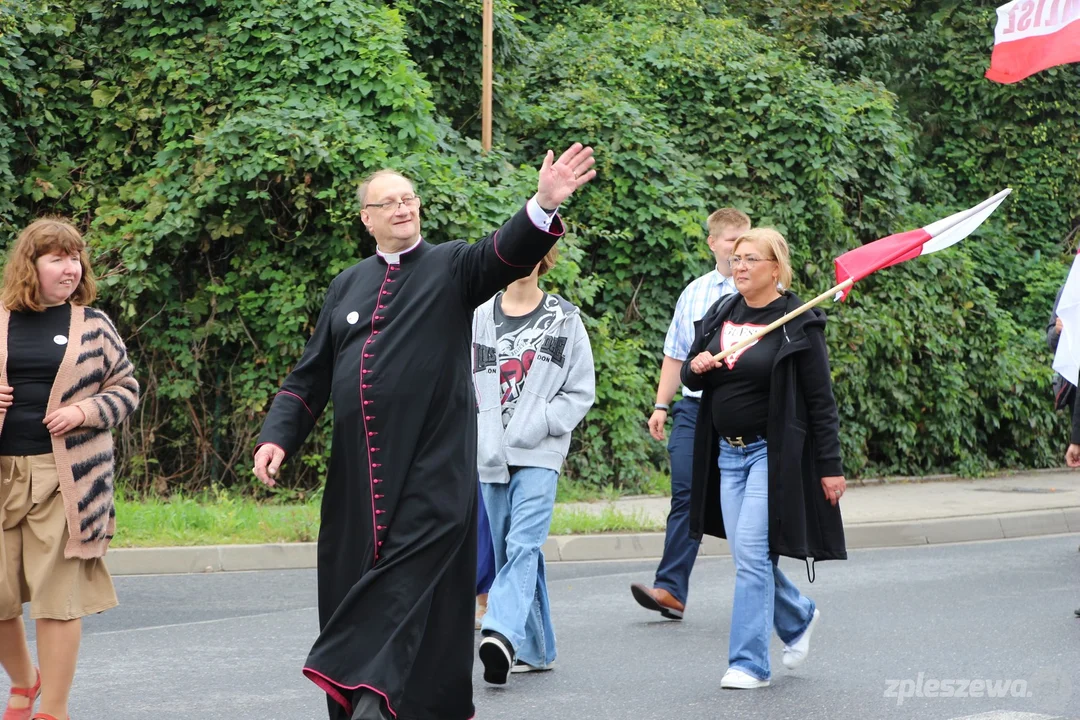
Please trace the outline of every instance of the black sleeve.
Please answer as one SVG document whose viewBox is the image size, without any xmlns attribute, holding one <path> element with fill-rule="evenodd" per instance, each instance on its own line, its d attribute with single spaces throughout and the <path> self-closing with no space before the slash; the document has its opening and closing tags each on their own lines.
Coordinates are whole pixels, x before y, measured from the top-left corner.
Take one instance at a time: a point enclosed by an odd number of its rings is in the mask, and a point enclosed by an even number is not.
<svg viewBox="0 0 1080 720">
<path fill-rule="evenodd" d="M 800 354 L 798 369 L 799 381 L 809 414 L 810 430 L 815 444 L 817 467 L 823 477 L 843 475 L 839 436 L 838 413 L 832 389 L 827 347 L 823 333 L 820 328 L 809 328 L 807 334 L 811 347 L 810 351 Z"/>
<path fill-rule="evenodd" d="M 684 362 L 680 373 L 682 382 L 688 389 L 695 392 L 703 390 L 705 386 L 705 376 L 694 373 L 690 368 L 690 364 L 693 359 L 704 350 L 707 343 L 707 339 L 704 333 L 703 321 L 699 321 L 694 322 L 695 332 L 695 336 L 686 359 Z"/>
<path fill-rule="evenodd" d="M 484 303 L 497 292 L 516 280 L 528 276 L 544 256 L 564 233 L 563 225 L 558 215 L 553 218 L 550 231 L 541 229 L 533 224 L 526 210 L 522 208 L 498 230 L 475 244 L 459 243 L 453 252 L 451 263 L 451 273 L 460 290 L 467 308 L 472 310 Z"/>
<path fill-rule="evenodd" d="M 1072 410 L 1070 441 L 1071 444 L 1080 444 L 1080 394 L 1079 392 L 1073 403 Z"/>
<path fill-rule="evenodd" d="M 307 342 L 303 355 L 286 379 L 272 403 L 256 445 L 272 443 L 284 449 L 287 457 L 291 457 L 299 448 L 310 433 L 328 402 L 333 375 L 334 353 L 331 332 L 331 319 L 336 302 L 336 290 L 334 282 L 328 291 L 313 334 Z"/>
<path fill-rule="evenodd" d="M 1047 339 L 1048 345 L 1051 351 L 1056 351 L 1060 335 L 1055 326 L 1057 317 L 1057 309 L 1064 287 L 1064 285 L 1057 293 L 1047 327 Z"/>
</svg>

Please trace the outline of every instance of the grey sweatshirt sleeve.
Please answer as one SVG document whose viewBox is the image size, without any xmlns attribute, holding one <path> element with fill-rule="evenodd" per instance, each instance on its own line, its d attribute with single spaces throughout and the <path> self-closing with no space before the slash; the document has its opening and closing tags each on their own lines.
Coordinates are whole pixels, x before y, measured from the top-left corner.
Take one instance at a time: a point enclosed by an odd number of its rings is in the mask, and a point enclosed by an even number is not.
<svg viewBox="0 0 1080 720">
<path fill-rule="evenodd" d="M 582 421 L 595 400 L 595 380 L 593 356 L 588 336 L 580 316 L 575 316 L 573 320 L 575 327 L 575 339 L 570 359 L 570 365 L 567 377 L 562 387 L 555 396 L 545 407 L 545 412 L 549 435 L 556 437 L 569 433 Z"/>
</svg>

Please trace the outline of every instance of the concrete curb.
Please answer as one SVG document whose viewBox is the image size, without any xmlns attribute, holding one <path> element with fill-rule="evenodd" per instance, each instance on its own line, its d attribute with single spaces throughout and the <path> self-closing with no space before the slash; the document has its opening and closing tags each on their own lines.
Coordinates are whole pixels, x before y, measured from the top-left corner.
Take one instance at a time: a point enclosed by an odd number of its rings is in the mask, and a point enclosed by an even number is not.
<svg viewBox="0 0 1080 720">
<path fill-rule="evenodd" d="M 878 523 L 847 524 L 845 528 L 847 548 L 854 549 L 897 547 L 1030 537 L 1080 532 L 1080 507 L 1059 509 Z M 111 550 L 106 557 L 107 566 L 114 576 L 298 569 L 315 568 L 316 543 L 125 549 Z M 549 538 L 543 549 L 548 562 L 575 561 L 634 560 L 660 558 L 663 549 L 664 533 L 655 533 L 558 536 Z M 701 545 L 700 556 L 728 555 L 727 542 L 707 536 Z"/>
<path fill-rule="evenodd" d="M 848 485 L 868 486 L 898 484 L 914 484 L 934 482 L 947 482 L 994 479 L 1005 479 L 1018 476 L 1038 476 L 1076 473 L 1075 469 L 1065 467 L 1049 468 L 1001 471 L 981 477 L 971 477 L 952 474 L 940 474 L 920 476 L 889 476 L 878 478 L 869 477 L 849 480 Z"/>
<path fill-rule="evenodd" d="M 305 569 L 316 567 L 316 543 L 282 543 L 278 544 L 118 549 L 110 550 L 105 557 L 107 567 L 112 575 L 174 574 L 265 570 Z"/>
</svg>

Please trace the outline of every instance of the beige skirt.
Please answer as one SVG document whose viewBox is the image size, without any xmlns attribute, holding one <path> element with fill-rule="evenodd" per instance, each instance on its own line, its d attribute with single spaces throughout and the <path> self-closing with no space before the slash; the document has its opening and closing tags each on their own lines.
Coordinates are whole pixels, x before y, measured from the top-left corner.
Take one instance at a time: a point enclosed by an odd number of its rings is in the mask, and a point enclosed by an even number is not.
<svg viewBox="0 0 1080 720">
<path fill-rule="evenodd" d="M 64 549 L 70 537 L 53 454 L 29 456 L 0 456 L 0 609 L 0 621 L 22 616 L 22 603 L 30 602 L 30 618 L 41 619 L 70 620 L 101 612 L 118 605 L 113 584 L 103 559 L 64 558 Z"/>
</svg>

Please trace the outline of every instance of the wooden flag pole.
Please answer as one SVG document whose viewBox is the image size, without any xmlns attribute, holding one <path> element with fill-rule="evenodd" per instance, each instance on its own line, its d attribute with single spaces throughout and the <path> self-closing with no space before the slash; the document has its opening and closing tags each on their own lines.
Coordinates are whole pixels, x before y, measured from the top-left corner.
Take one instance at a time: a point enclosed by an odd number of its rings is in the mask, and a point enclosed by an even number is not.
<svg viewBox="0 0 1080 720">
<path fill-rule="evenodd" d="M 483 11 L 482 28 L 483 42 L 482 65 L 482 100 L 481 109 L 482 131 L 482 147 L 485 153 L 492 149 L 492 105 L 493 83 L 493 0 L 483 0 Z"/>
<path fill-rule="evenodd" d="M 739 351 L 758 341 L 760 338 L 829 298 L 834 296 L 839 292 L 843 292 L 853 287 L 854 281 L 849 278 L 796 309 L 788 313 L 751 336 L 739 342 L 735 345 L 714 356 L 715 361 L 719 362 L 730 355 Z"/>
</svg>

